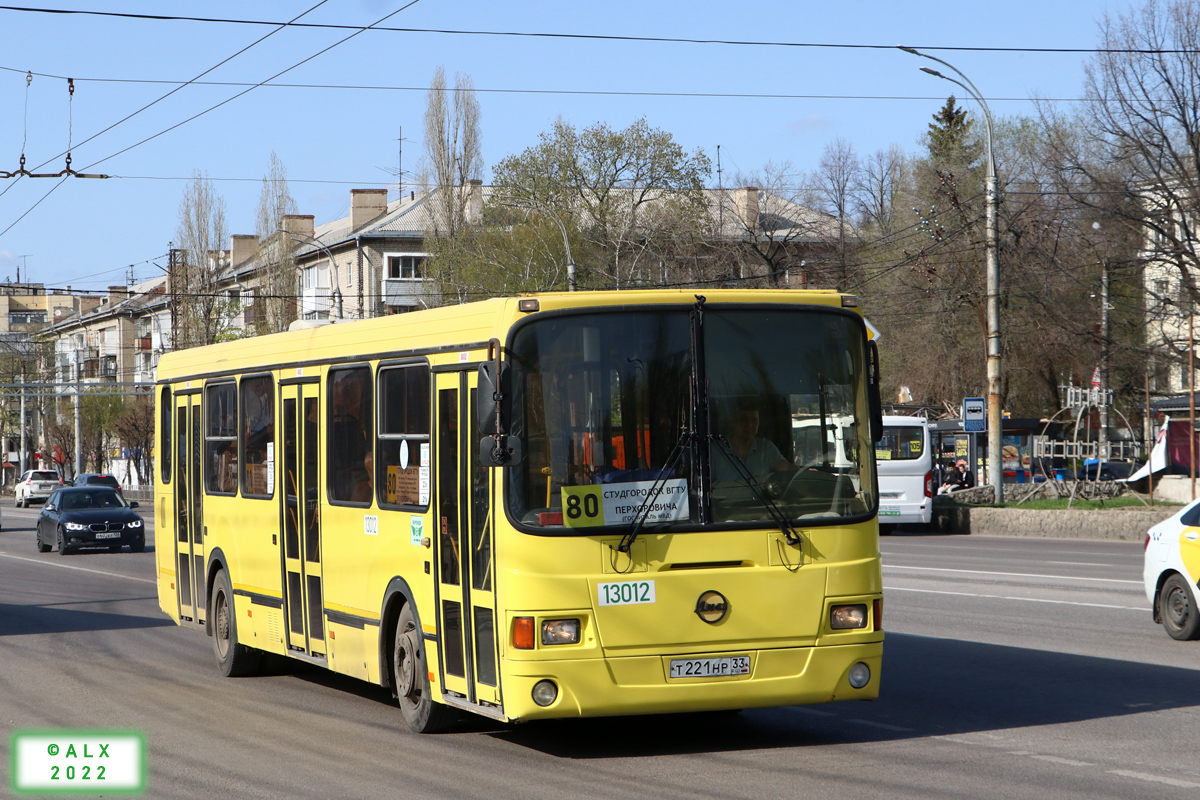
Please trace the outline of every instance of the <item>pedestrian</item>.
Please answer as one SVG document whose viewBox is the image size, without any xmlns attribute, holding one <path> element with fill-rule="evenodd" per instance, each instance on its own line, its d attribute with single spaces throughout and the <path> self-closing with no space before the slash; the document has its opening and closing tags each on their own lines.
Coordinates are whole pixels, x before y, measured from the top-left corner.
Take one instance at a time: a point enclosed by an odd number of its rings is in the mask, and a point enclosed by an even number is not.
<svg viewBox="0 0 1200 800">
<path fill-rule="evenodd" d="M 973 474 L 968 468 L 967 460 L 961 457 L 957 462 L 957 468 L 961 476 L 960 483 L 957 488 L 962 489 L 975 488 L 975 479 Z"/>
</svg>

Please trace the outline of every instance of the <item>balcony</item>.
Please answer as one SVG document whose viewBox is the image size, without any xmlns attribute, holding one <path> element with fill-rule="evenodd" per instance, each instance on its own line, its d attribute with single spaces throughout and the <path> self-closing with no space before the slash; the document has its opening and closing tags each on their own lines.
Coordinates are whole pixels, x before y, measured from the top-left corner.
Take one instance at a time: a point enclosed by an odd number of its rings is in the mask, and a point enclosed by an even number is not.
<svg viewBox="0 0 1200 800">
<path fill-rule="evenodd" d="M 384 304 L 390 306 L 421 306 L 421 300 L 425 295 L 425 281 L 420 279 L 406 279 L 384 278 L 383 285 Z"/>
<path fill-rule="evenodd" d="M 327 288 L 307 288 L 302 291 L 299 313 L 300 318 L 324 317 L 328 315 L 331 305 L 331 290 Z"/>
</svg>

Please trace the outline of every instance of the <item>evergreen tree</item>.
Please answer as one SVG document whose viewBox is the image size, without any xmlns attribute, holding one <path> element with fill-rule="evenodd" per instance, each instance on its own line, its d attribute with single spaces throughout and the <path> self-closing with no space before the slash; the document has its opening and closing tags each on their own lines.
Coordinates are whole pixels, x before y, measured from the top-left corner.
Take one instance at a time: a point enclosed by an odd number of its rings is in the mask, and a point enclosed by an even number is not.
<svg viewBox="0 0 1200 800">
<path fill-rule="evenodd" d="M 978 144 L 971 135 L 973 123 L 965 109 L 957 106 L 955 97 L 951 95 L 939 112 L 934 115 L 933 120 L 928 126 L 927 137 L 927 145 L 930 157 L 934 165 L 970 165 L 980 156 Z"/>
</svg>

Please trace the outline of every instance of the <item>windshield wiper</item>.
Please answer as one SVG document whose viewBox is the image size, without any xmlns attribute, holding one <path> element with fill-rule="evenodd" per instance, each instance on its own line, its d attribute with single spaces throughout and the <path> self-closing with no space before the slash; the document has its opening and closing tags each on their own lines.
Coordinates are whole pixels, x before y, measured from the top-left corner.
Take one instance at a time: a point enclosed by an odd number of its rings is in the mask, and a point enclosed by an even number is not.
<svg viewBox="0 0 1200 800">
<path fill-rule="evenodd" d="M 779 528 L 789 545 L 801 545 L 802 539 L 789 520 L 776 503 L 764 492 L 743 460 L 734 451 L 724 435 L 714 435 L 709 438 L 718 444 L 720 450 L 733 465 L 739 476 Z"/>
<path fill-rule="evenodd" d="M 684 431 L 651 487 L 644 502 L 639 507 L 630 523 L 630 527 L 617 546 L 618 552 L 629 553 L 633 543 L 640 533 L 656 500 L 673 472 L 675 466 L 684 452 L 685 444 L 693 439 L 694 435 L 691 431 Z"/>
</svg>

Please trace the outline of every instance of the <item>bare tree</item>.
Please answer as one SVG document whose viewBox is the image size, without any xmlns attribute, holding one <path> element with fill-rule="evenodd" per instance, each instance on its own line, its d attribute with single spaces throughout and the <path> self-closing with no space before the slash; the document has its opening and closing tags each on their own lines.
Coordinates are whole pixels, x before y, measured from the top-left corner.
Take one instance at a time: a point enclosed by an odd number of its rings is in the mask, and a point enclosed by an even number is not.
<svg viewBox="0 0 1200 800">
<path fill-rule="evenodd" d="M 1085 103 L 1076 118 L 1044 108 L 1043 121 L 1059 168 L 1060 190 L 1097 216 L 1106 217 L 1105 232 L 1119 240 L 1138 240 L 1151 298 L 1146 310 L 1150 347 L 1174 353 L 1176 374 L 1187 374 L 1178 363 L 1188 352 L 1183 322 L 1200 297 L 1200 287 L 1197 283 L 1200 187 L 1200 7 L 1186 0 L 1149 1 L 1139 10 L 1101 20 L 1099 48 L 1085 72 Z M 1157 374 L 1164 366 L 1155 362 L 1152 367 Z"/>
<path fill-rule="evenodd" d="M 854 191 L 861 181 L 861 169 L 859 160 L 851 144 L 839 137 L 824 148 L 817 171 L 811 176 L 813 192 L 824 208 L 836 220 L 837 248 L 834 262 L 830 264 L 834 287 L 844 289 L 849 285 L 852 267 L 850 261 L 848 245 L 852 230 L 850 218 L 855 202 Z"/>
<path fill-rule="evenodd" d="M 225 217 L 225 204 L 203 172 L 197 170 L 181 201 L 177 234 L 178 256 L 170 274 L 172 296 L 179 299 L 172 311 L 178 347 L 183 348 L 210 344 L 231 336 L 232 325 L 230 303 L 218 293 L 219 280 L 228 267 L 228 254 L 222 247 L 228 239 Z"/>
<path fill-rule="evenodd" d="M 817 280 L 810 280 L 809 270 L 828 261 L 833 251 L 830 242 L 836 235 L 836 219 L 811 207 L 812 198 L 804 182 L 790 162 L 768 162 L 758 171 L 734 174 L 733 182 L 742 188 L 721 191 L 716 195 L 719 207 L 713 215 L 718 225 L 724 228 L 718 238 L 735 234 L 740 245 L 727 259 L 732 273 L 726 277 L 737 278 L 743 286 L 756 275 L 762 275 L 764 285 L 803 288 L 817 285 Z"/>
<path fill-rule="evenodd" d="M 264 177 L 257 211 L 256 228 L 259 244 L 259 258 L 262 268 L 258 297 L 255 301 L 258 312 L 255 316 L 256 332 L 260 334 L 284 331 L 296 317 L 295 289 L 296 285 L 295 244 L 282 233 L 284 215 L 296 214 L 296 203 L 290 194 L 284 165 L 272 150 L 268 172 Z"/>
<path fill-rule="evenodd" d="M 470 76 L 456 73 L 454 90 L 447 90 L 444 69 L 439 66 L 435 72 L 428 95 L 424 121 L 424 161 L 422 168 L 425 183 L 434 189 L 433 235 L 438 236 L 454 236 L 466 221 L 469 196 L 466 187 L 471 180 L 481 180 L 483 169 L 481 142 L 481 113 Z"/>
<path fill-rule="evenodd" d="M 908 170 L 908 157 L 898 145 L 892 144 L 886 150 L 880 149 L 863 161 L 854 193 L 857 201 L 857 215 L 863 225 L 881 238 L 888 238 L 895 232 L 897 224 L 897 205 L 905 188 Z"/>
</svg>

